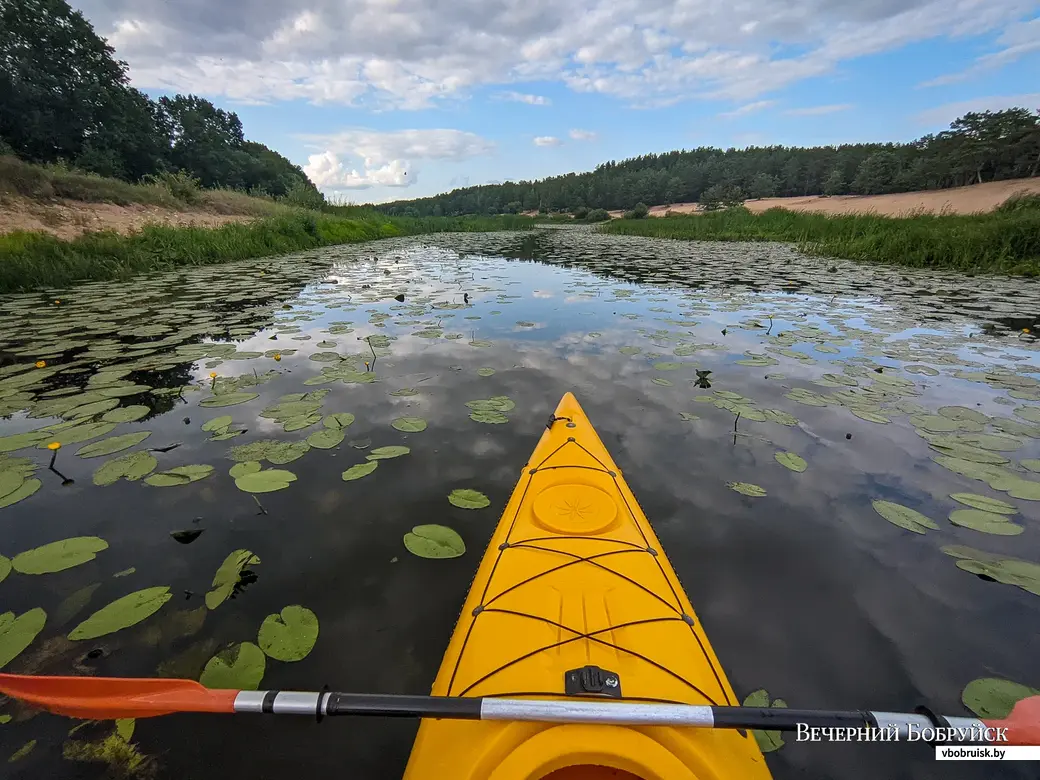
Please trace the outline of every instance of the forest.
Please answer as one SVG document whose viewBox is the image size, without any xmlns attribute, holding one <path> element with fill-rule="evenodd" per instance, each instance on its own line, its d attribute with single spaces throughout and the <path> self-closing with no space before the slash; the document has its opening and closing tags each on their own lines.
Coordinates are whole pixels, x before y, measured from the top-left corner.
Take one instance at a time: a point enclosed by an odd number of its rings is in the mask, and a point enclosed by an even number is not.
<svg viewBox="0 0 1040 780">
<path fill-rule="evenodd" d="M 12 154 L 30 163 L 63 165 L 103 176 L 134 182 L 178 175 L 206 188 L 230 188 L 264 196 L 286 198 L 301 205 L 320 206 L 324 199 L 298 165 L 262 144 L 246 140 L 239 117 L 195 95 L 164 96 L 155 101 L 129 84 L 127 63 L 114 58 L 114 51 L 79 11 L 73 10 L 65 0 L 2 0 L 0 10 L 0 154 Z"/>
<path fill-rule="evenodd" d="M 708 147 L 645 155 L 621 161 L 608 161 L 585 173 L 574 173 L 542 179 L 463 188 L 432 197 L 391 202 L 376 207 L 388 214 L 406 216 L 517 213 L 536 209 L 543 213 L 585 209 L 632 210 L 637 204 L 662 205 L 683 202 L 700 202 L 710 206 L 738 203 L 746 198 L 855 194 L 868 195 L 955 187 L 986 181 L 1037 176 L 1040 171 L 1040 113 L 1024 108 L 1012 108 L 1001 111 L 968 113 L 954 121 L 946 131 L 925 136 L 908 143 L 876 143 L 804 148 L 779 146 L 720 149 Z"/>
</svg>

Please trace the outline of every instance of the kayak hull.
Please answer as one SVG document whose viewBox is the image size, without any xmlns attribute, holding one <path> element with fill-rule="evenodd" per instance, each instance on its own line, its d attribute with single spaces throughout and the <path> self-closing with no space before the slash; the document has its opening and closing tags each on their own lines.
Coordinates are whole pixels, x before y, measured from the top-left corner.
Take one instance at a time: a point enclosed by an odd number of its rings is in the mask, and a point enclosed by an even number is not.
<svg viewBox="0 0 1040 780">
<path fill-rule="evenodd" d="M 574 396 L 566 393 L 521 475 L 477 571 L 432 688 L 432 695 L 559 699 L 593 697 L 692 704 L 735 705 L 739 703 L 689 601 L 637 501 Z M 768 780 L 770 775 L 752 734 L 735 730 L 605 725 L 423 719 L 405 773 L 406 780 L 445 778 L 473 780 L 598 780 L 605 778 Z"/>
</svg>

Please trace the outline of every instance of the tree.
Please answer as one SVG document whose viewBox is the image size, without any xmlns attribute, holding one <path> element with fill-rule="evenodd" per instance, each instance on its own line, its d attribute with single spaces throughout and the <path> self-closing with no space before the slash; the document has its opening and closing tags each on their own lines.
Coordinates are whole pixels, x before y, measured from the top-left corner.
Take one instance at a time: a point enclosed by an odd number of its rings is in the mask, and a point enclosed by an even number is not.
<svg viewBox="0 0 1040 780">
<path fill-rule="evenodd" d="M 749 188 L 749 194 L 756 199 L 772 197 L 776 194 L 778 187 L 778 183 L 775 177 L 767 173 L 759 172 L 754 177 Z"/>
<path fill-rule="evenodd" d="M 857 193 L 865 195 L 881 194 L 894 191 L 897 176 L 899 172 L 898 160 L 892 152 L 884 151 L 878 151 L 866 158 L 859 166 L 856 177 L 853 183 L 853 188 Z"/>
<path fill-rule="evenodd" d="M 725 184 L 714 184 L 702 193 L 699 201 L 705 210 L 709 211 L 743 205 L 744 195 L 739 188 Z"/>
<path fill-rule="evenodd" d="M 649 213 L 649 209 L 646 204 L 640 202 L 635 205 L 631 211 L 626 212 L 625 217 L 631 219 L 642 219 L 647 217 Z"/>
<path fill-rule="evenodd" d="M 842 170 L 836 166 L 830 172 L 825 180 L 823 190 L 823 194 L 829 196 L 842 195 L 847 193 L 847 187 Z"/>
</svg>

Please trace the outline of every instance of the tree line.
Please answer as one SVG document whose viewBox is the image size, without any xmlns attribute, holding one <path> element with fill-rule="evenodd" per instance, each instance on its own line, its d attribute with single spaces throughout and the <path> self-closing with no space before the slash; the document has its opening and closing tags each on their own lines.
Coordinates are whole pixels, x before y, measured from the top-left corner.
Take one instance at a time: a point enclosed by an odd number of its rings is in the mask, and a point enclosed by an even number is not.
<svg viewBox="0 0 1040 780">
<path fill-rule="evenodd" d="M 245 139 L 240 118 L 195 95 L 164 96 L 155 101 L 129 84 L 126 62 L 115 59 L 113 50 L 79 11 L 73 10 L 65 0 L 0 0 L 0 154 L 13 154 L 33 163 L 64 163 L 85 171 L 131 181 L 182 171 L 206 188 L 223 187 L 311 202 L 323 199 L 299 166 L 264 145 Z"/>
<path fill-rule="evenodd" d="M 406 216 L 514 213 L 536 209 L 545 212 L 585 209 L 632 210 L 639 204 L 656 205 L 700 201 L 710 208 L 763 197 L 855 194 L 866 195 L 949 188 L 987 181 L 1037 176 L 1040 171 L 1040 114 L 1021 107 L 1000 111 L 970 112 L 952 122 L 948 130 L 906 143 L 869 143 L 805 148 L 779 146 L 720 149 L 707 147 L 648 155 L 601 164 L 591 172 L 569 174 L 538 180 L 469 187 L 427 198 L 397 201 L 376 206 L 388 214 Z"/>
</svg>

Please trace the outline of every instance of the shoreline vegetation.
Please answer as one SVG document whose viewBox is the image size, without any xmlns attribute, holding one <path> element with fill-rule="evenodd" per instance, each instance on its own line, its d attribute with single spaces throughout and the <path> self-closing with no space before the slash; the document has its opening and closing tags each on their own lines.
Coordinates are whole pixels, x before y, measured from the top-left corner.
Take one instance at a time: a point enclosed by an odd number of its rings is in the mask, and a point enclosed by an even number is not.
<svg viewBox="0 0 1040 780">
<path fill-rule="evenodd" d="M 741 206 L 693 214 L 671 215 L 658 218 L 632 217 L 611 221 L 598 229 L 604 233 L 699 241 L 775 241 L 792 243 L 805 253 L 866 262 L 876 262 L 913 267 L 1040 277 L 1040 193 L 1011 197 L 992 212 L 966 215 L 920 213 L 901 217 L 861 214 L 832 215 L 773 208 L 756 214 Z"/>
</svg>

